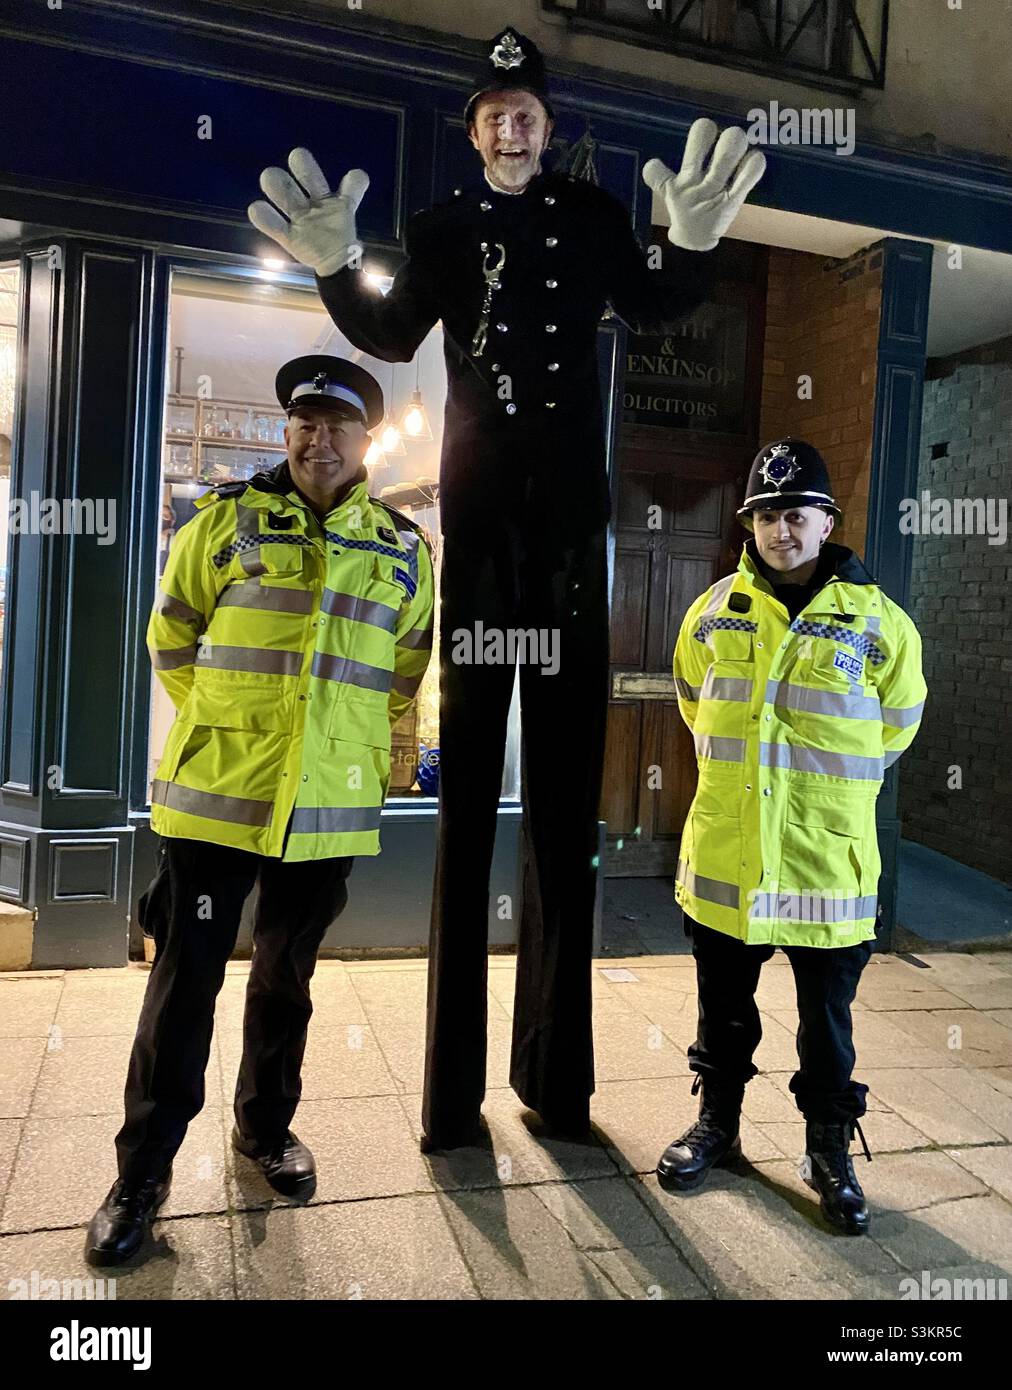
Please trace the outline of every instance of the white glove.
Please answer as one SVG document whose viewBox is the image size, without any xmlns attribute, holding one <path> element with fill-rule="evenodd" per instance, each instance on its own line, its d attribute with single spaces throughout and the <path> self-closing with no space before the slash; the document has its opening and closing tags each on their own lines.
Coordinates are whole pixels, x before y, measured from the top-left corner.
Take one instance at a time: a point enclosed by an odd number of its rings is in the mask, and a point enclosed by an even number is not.
<svg viewBox="0 0 1012 1390">
<path fill-rule="evenodd" d="M 332 193 L 316 160 L 306 148 L 297 148 L 290 153 L 288 162 L 291 173 L 275 166 L 265 169 L 260 178 L 261 189 L 277 207 L 264 200 L 253 202 L 248 209 L 249 221 L 260 231 L 277 242 L 294 261 L 310 267 L 321 277 L 334 274 L 362 254 L 357 238 L 355 214 L 369 185 L 369 177 L 364 170 L 354 169 L 345 174 L 336 193 Z"/>
<path fill-rule="evenodd" d="M 765 170 L 765 155 L 758 148 L 746 155 L 749 143 L 742 128 L 730 127 L 721 132 L 705 175 L 702 166 L 714 143 L 718 128 L 709 118 L 699 118 L 690 127 L 680 171 L 677 175 L 658 158 L 651 159 L 642 169 L 644 181 L 652 190 L 661 192 L 670 218 L 668 238 L 674 245 L 691 250 L 707 251 L 714 249 Z"/>
</svg>

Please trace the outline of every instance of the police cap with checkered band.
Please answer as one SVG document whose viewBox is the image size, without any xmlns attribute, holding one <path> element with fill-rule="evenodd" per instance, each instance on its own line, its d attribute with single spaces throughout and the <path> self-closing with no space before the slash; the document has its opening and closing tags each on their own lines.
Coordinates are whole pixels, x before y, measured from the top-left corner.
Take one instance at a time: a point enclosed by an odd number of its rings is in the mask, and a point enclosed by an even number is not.
<svg viewBox="0 0 1012 1390">
<path fill-rule="evenodd" d="M 308 406 L 328 409 L 346 418 L 357 420 L 370 430 L 383 419 L 384 405 L 382 389 L 372 375 L 357 364 L 337 357 L 316 354 L 303 356 L 289 361 L 277 373 L 275 387 L 278 401 L 289 415 L 296 410 Z"/>
<path fill-rule="evenodd" d="M 744 504 L 737 512 L 738 520 L 749 530 L 753 530 L 753 511 L 758 510 L 783 510 L 808 506 L 818 506 L 834 517 L 838 525 L 843 515 L 832 494 L 832 487 L 826 464 L 820 452 L 812 445 L 804 441 L 788 437 L 769 444 L 756 455 L 750 469 Z"/>
</svg>

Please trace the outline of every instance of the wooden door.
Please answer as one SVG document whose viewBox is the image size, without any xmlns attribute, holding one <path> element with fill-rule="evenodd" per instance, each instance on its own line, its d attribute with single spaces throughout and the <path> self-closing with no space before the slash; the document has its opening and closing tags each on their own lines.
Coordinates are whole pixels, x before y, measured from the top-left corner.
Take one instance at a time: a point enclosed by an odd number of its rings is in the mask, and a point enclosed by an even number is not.
<svg viewBox="0 0 1012 1390">
<path fill-rule="evenodd" d="M 693 741 L 677 710 L 672 673 L 673 646 L 685 611 L 716 579 L 735 570 L 745 534 L 735 517 L 758 442 L 766 279 L 766 249 L 735 242 L 720 247 L 719 280 L 712 304 L 699 310 L 679 341 L 627 338 L 625 417 L 618 430 L 615 477 L 614 565 L 611 604 L 611 684 L 601 816 L 607 823 L 605 871 L 608 876 L 656 876 L 674 874 L 682 826 L 697 783 Z M 720 430 L 665 428 L 643 420 L 699 416 L 709 410 Z M 711 393 L 676 378 L 709 369 L 721 381 Z"/>
</svg>

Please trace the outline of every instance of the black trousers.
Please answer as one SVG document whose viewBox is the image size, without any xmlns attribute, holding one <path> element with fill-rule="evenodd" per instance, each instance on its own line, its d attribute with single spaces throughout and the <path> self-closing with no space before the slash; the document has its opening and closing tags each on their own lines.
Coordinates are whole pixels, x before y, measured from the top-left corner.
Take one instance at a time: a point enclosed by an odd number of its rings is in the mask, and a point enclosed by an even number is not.
<svg viewBox="0 0 1012 1390">
<path fill-rule="evenodd" d="M 345 858 L 289 863 L 226 847 L 182 839 L 164 839 L 160 871 L 142 901 L 142 923 L 157 945 L 132 1051 L 125 1091 L 125 1120 L 116 1140 L 120 1176 L 136 1182 L 165 1171 L 182 1142 L 189 1122 L 202 1108 L 215 1005 L 236 940 L 244 902 L 259 879 L 259 897 L 252 930 L 254 951 L 246 992 L 243 1053 L 235 1095 L 235 1117 L 242 1135 L 267 1147 L 285 1136 L 301 1095 L 301 1067 L 312 1006 L 308 989 L 321 939 L 347 903 L 346 881 L 354 859 Z"/>
<path fill-rule="evenodd" d="M 868 1087 L 852 1080 L 855 1055 L 852 1033 L 851 1008 L 862 972 L 875 944 L 869 941 L 842 948 L 782 947 L 791 963 L 795 979 L 799 1017 L 797 1044 L 800 1064 L 789 1085 L 805 1118 L 822 1123 L 845 1123 L 863 1116 Z M 748 1082 L 758 1071 L 751 1059 L 762 1035 L 760 1015 L 754 999 L 762 964 L 773 956 L 776 946 L 750 945 L 686 918 L 686 929 L 692 938 L 698 985 L 698 1026 L 696 1042 L 687 1050 L 692 1071 L 731 1082 Z"/>
<path fill-rule="evenodd" d="M 543 675 L 538 665 L 521 663 L 523 902 L 510 906 L 519 931 L 510 1081 L 521 1101 L 544 1115 L 567 1119 L 585 1115 L 594 1086 L 591 1014 L 591 966 L 597 829 L 607 710 L 608 640 L 606 533 L 574 538 L 539 521 L 536 507 L 445 538 L 442 565 L 440 748 L 440 817 L 430 939 L 423 1125 L 430 1137 L 472 1125 L 478 1117 L 486 1082 L 486 1001 L 489 883 L 515 666 L 455 662 L 455 633 L 485 629 L 530 629 L 557 636 L 558 673 Z"/>
</svg>

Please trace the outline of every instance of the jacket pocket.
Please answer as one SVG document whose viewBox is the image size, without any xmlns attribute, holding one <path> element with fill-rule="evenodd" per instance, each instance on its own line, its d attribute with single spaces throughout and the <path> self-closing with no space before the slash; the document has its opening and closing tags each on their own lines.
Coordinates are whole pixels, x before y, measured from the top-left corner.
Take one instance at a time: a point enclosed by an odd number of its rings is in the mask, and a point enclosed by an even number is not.
<svg viewBox="0 0 1012 1390">
<path fill-rule="evenodd" d="M 194 684 L 179 716 L 192 724 L 206 727 L 263 732 L 286 732 L 291 729 L 294 710 L 294 691 L 283 688 L 268 678 L 259 683 L 247 678 L 231 679 L 197 669 Z"/>
<path fill-rule="evenodd" d="M 338 693 L 332 704 L 328 732 L 329 739 L 358 744 L 389 751 L 391 745 L 391 729 L 388 712 L 388 697 L 382 692 L 361 692 L 361 695 L 346 691 Z"/>
</svg>

